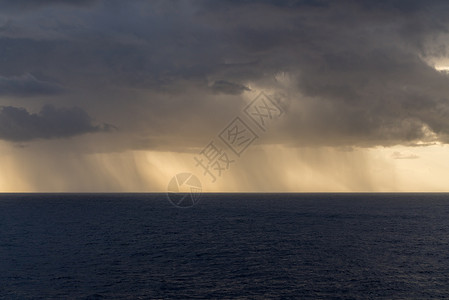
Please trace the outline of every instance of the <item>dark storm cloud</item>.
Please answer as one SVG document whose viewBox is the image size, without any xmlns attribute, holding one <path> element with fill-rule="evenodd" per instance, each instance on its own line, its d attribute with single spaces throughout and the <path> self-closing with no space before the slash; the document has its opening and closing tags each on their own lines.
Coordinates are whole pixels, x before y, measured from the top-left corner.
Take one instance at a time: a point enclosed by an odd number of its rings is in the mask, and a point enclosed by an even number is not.
<svg viewBox="0 0 449 300">
<path fill-rule="evenodd" d="M 4 95 L 13 96 L 19 96 L 23 97 L 30 96 L 51 95 L 58 94 L 63 92 L 63 88 L 59 85 L 54 83 L 36 79 L 33 75 L 29 74 L 25 74 L 17 77 L 6 77 L 0 76 L 0 96 Z"/>
<path fill-rule="evenodd" d="M 96 0 L 0 0 L 0 6 L 4 9 L 29 9 L 42 7 L 50 5 L 60 5 L 81 6 L 90 5 L 98 1 Z"/>
<path fill-rule="evenodd" d="M 320 6 L 304 1 L 280 1 L 275 4 L 269 1 L 245 1 L 226 10 L 226 16 L 218 10 L 214 10 L 219 17 L 232 19 L 234 15 L 247 16 L 235 20 L 236 32 L 233 36 L 236 43 L 260 57 L 258 74 L 272 71 L 273 66 L 295 75 L 296 89 L 291 101 L 301 103 L 301 111 L 291 111 L 284 129 L 291 137 L 296 136 L 299 143 L 378 145 L 409 144 L 413 141 L 431 142 L 436 140 L 445 141 L 449 131 L 448 112 L 449 78 L 430 67 L 423 60 L 427 54 L 447 54 L 444 44 L 434 43 L 440 35 L 447 33 L 447 5 L 440 1 L 429 2 L 409 1 L 359 2 L 352 1 L 338 2 L 320 2 Z M 257 20 L 257 16 L 264 14 L 264 19 Z"/>
<path fill-rule="evenodd" d="M 57 79 L 65 87 L 82 92 L 85 97 L 63 97 L 67 101 L 79 106 L 93 109 L 104 116 L 113 118 L 142 135 L 156 136 L 163 132 L 167 134 L 178 128 L 199 128 L 200 117 L 194 122 L 180 123 L 192 116 L 238 112 L 239 106 L 212 102 L 220 97 L 241 95 L 255 86 L 285 95 L 283 100 L 288 113 L 282 122 L 284 142 L 289 144 L 372 145 L 413 144 L 420 142 L 449 141 L 449 77 L 429 66 L 428 61 L 435 56 L 447 56 L 449 6 L 446 1 L 313 1 L 241 1 L 98 1 L 98 6 L 88 6 L 94 1 L 81 1 L 79 8 L 71 10 L 52 1 L 0 1 L 0 7 L 21 7 L 11 3 L 34 4 L 41 8 L 25 15 L 0 13 L 0 72 L 4 79 L 22 74 L 40 74 Z M 275 75 L 281 73 L 288 74 L 288 84 L 280 82 Z M 147 99 L 135 97 L 135 90 L 151 94 Z M 121 89 L 120 99 L 111 89 Z"/>
<path fill-rule="evenodd" d="M 236 95 L 243 93 L 244 91 L 248 91 L 251 90 L 247 87 L 243 85 L 236 83 L 230 82 L 223 80 L 217 80 L 219 81 L 215 81 L 212 85 L 211 88 L 214 92 L 219 93 L 227 94 Z"/>
<path fill-rule="evenodd" d="M 0 107 L 0 139 L 17 142 L 27 141 L 37 139 L 65 138 L 87 133 L 112 130 L 111 125 L 93 125 L 90 117 L 86 112 L 79 108 L 56 108 L 50 105 L 45 105 L 38 114 L 29 113 L 26 109 L 9 106 Z"/>
</svg>

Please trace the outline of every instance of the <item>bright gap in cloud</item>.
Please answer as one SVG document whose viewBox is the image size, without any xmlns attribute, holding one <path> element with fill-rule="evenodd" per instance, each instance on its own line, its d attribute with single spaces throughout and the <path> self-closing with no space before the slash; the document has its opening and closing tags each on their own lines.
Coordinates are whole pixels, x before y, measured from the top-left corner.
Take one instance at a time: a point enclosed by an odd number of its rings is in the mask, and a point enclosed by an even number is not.
<svg viewBox="0 0 449 300">
<path fill-rule="evenodd" d="M 449 66 L 445 65 L 440 65 L 433 67 L 438 71 L 446 73 L 449 73 Z"/>
</svg>

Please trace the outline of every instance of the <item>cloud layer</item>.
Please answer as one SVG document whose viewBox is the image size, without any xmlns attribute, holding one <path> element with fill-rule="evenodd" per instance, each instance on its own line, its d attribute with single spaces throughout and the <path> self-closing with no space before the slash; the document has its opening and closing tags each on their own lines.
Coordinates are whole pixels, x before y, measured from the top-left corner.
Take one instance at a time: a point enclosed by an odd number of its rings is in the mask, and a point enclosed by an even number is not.
<svg viewBox="0 0 449 300">
<path fill-rule="evenodd" d="M 45 105 L 38 114 L 29 113 L 26 109 L 7 106 L 0 108 L 0 138 L 6 140 L 16 142 L 20 142 L 39 139 L 66 138 L 82 134 L 103 131 L 107 131 L 113 128 L 109 125 L 93 125 L 91 119 L 86 112 L 79 108 L 72 108 L 68 109 L 60 108 L 56 108 L 50 105 Z"/>
<path fill-rule="evenodd" d="M 45 81 L 36 79 L 33 75 L 29 74 L 23 74 L 25 75 L 14 77 L 0 77 L 0 96 L 16 96 L 23 97 L 32 96 L 53 95 L 62 93 L 64 90 L 62 87 L 55 83 Z"/>
<path fill-rule="evenodd" d="M 0 43 L 0 97 L 48 96 L 47 103 L 81 107 L 101 120 L 110 120 L 136 140 L 128 145 L 142 145 L 141 140 L 152 140 L 147 146 L 155 145 L 175 149 L 201 144 L 244 105 L 243 100 L 251 91 L 264 90 L 280 101 L 287 113 L 280 126 L 278 135 L 265 141 L 295 145 L 366 146 L 405 144 L 412 145 L 449 141 L 449 76 L 432 67 L 432 62 L 449 57 L 448 42 L 449 5 L 444 1 L 239 1 L 81 1 L 76 5 L 60 5 L 61 1 L 5 1 L 0 2 Z M 70 125 L 59 134 L 47 130 L 48 125 L 39 125 L 33 134 L 10 132 L 3 126 L 1 138 L 9 140 L 19 139 L 63 137 L 96 130 L 80 112 L 70 112 L 83 120 L 78 123 L 68 118 Z M 48 117 L 42 115 L 32 115 L 16 108 L 3 108 L 2 119 L 14 113 L 31 123 L 31 119 Z M 178 145 L 165 141 L 183 135 Z"/>
</svg>

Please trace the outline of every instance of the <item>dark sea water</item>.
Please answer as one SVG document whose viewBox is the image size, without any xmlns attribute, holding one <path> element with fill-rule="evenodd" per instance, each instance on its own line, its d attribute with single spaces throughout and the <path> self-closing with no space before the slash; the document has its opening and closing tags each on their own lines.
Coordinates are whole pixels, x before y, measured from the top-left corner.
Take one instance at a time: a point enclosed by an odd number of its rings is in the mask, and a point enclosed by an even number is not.
<svg viewBox="0 0 449 300">
<path fill-rule="evenodd" d="M 449 194 L 205 194 L 199 205 L 189 209 L 179 209 L 170 205 L 164 194 L 66 194 L 62 195 L 26 194 L 4 195 L 0 195 L 0 299 L 113 299 L 117 298 L 134 299 L 187 299 L 192 298 L 247 299 L 440 299 L 449 297 Z"/>
</svg>

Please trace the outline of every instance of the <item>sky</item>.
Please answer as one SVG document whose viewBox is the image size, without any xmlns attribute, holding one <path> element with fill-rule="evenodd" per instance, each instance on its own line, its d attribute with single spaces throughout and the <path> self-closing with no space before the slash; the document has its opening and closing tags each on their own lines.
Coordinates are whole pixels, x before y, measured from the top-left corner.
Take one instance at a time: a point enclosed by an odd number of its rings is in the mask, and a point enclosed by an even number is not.
<svg viewBox="0 0 449 300">
<path fill-rule="evenodd" d="M 181 1 L 55 0 L 0 0 L 0 192 L 165 192 L 171 178 L 179 173 L 193 173 L 200 181 L 204 191 L 220 192 L 449 192 L 449 3 L 442 1 L 393 0 L 387 1 L 263 0 Z"/>
</svg>

